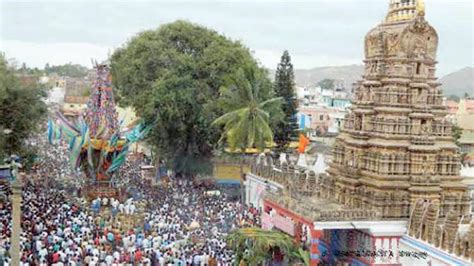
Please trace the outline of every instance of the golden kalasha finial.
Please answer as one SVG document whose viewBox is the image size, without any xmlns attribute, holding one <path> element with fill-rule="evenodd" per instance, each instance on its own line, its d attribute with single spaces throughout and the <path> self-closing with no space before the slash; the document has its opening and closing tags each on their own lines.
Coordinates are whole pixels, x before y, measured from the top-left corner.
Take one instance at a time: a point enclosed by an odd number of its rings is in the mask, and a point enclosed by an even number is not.
<svg viewBox="0 0 474 266">
<path fill-rule="evenodd" d="M 425 5 L 424 0 L 418 0 L 417 3 L 416 10 L 418 15 L 423 16 L 425 15 Z"/>
</svg>

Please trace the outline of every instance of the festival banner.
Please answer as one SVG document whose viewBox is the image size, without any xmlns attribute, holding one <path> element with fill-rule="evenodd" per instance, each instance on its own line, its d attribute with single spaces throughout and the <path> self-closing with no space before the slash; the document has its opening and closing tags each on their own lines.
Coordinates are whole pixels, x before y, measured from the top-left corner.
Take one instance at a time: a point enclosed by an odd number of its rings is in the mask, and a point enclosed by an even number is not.
<svg viewBox="0 0 474 266">
<path fill-rule="evenodd" d="M 270 218 L 272 218 L 272 223 L 274 227 L 292 236 L 296 235 L 295 234 L 295 226 L 294 222 L 287 218 L 277 215 L 274 216 Z"/>
<path fill-rule="evenodd" d="M 266 230 L 271 230 L 273 227 L 272 218 L 268 213 L 264 212 L 263 211 L 261 218 L 261 220 L 262 228 Z"/>
</svg>

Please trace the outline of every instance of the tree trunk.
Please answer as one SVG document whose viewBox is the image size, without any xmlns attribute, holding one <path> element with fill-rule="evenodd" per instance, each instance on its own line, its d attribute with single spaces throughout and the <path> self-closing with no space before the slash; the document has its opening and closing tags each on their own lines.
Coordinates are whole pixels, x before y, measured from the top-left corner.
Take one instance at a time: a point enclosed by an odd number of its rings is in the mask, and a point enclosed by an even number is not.
<svg viewBox="0 0 474 266">
<path fill-rule="evenodd" d="M 155 180 L 159 179 L 157 178 L 161 179 L 160 166 L 160 158 L 157 152 L 156 157 L 156 173 Z"/>
</svg>

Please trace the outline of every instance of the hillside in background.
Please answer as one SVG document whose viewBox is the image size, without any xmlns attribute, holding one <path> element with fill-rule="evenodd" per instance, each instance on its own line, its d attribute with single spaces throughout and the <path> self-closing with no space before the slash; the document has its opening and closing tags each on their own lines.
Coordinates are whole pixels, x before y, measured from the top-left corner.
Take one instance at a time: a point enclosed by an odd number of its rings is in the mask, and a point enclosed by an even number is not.
<svg viewBox="0 0 474 266">
<path fill-rule="evenodd" d="M 442 84 L 441 88 L 443 89 L 444 95 L 455 95 L 461 97 L 466 93 L 470 94 L 472 97 L 474 94 L 474 67 L 467 67 L 460 70 L 447 75 L 441 78 L 440 81 Z"/>
<path fill-rule="evenodd" d="M 309 86 L 313 86 L 323 79 L 331 79 L 342 80 L 346 88 L 352 89 L 352 84 L 361 78 L 365 67 L 361 65 L 351 65 L 347 66 L 319 67 L 311 69 L 295 69 L 295 79 L 296 85 L 302 87 Z M 449 74 L 439 79 L 442 84 L 442 88 L 446 96 L 451 95 L 464 96 L 465 93 L 469 93 L 471 96 L 474 95 L 474 67 L 467 67 Z M 275 71 L 271 69 L 270 74 L 273 80 Z"/>
<path fill-rule="evenodd" d="M 310 86 L 314 86 L 320 81 L 324 79 L 331 79 L 342 80 L 346 88 L 351 89 L 354 82 L 361 78 L 364 70 L 364 65 L 351 65 L 347 66 L 339 66 L 319 67 L 311 69 L 295 69 L 295 81 L 296 85 L 301 87 Z M 273 70 L 269 72 L 271 72 L 272 78 L 273 80 L 275 71 Z"/>
</svg>

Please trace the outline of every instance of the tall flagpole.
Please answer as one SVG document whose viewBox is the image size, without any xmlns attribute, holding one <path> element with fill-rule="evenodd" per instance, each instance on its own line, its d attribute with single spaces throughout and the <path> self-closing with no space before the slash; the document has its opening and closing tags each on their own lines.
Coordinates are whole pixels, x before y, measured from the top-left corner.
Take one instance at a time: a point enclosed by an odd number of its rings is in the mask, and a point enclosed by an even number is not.
<svg viewBox="0 0 474 266">
<path fill-rule="evenodd" d="M 20 245 L 21 223 L 21 213 L 22 191 L 22 185 L 17 176 L 11 184 L 13 194 L 11 199 L 12 201 L 12 217 L 11 250 L 10 254 L 11 258 L 11 265 L 20 265 Z"/>
</svg>

